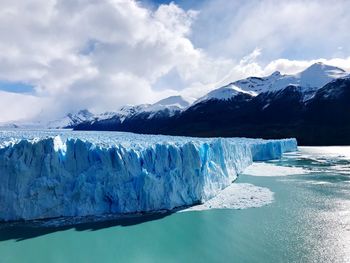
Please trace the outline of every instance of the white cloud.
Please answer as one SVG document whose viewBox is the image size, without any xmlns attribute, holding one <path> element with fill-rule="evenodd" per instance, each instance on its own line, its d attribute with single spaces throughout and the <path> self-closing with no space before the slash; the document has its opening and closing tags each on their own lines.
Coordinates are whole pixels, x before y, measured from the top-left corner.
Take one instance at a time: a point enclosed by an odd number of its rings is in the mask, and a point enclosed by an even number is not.
<svg viewBox="0 0 350 263">
<path fill-rule="evenodd" d="M 246 78 L 251 76 L 262 77 L 267 76 L 276 71 L 280 71 L 284 74 L 294 74 L 302 71 L 313 64 L 319 62 L 338 67 L 350 73 L 350 56 L 346 58 L 340 58 L 326 59 L 322 58 L 310 60 L 298 60 L 280 59 L 274 60 L 265 65 L 258 62 L 259 56 L 263 53 L 259 48 L 255 49 L 249 54 L 236 63 L 228 73 L 215 81 L 207 83 L 194 82 L 187 88 L 181 91 L 183 95 L 197 98 L 204 95 L 211 90 L 222 86 L 240 79 Z"/>
<path fill-rule="evenodd" d="M 0 91 L 0 100 L 1 106 L 0 119 L 0 123 L 14 120 L 23 119 L 30 119 L 34 117 L 40 113 L 42 109 L 41 107 L 46 106 L 46 107 L 50 104 L 48 99 L 40 98 L 34 96 L 21 94 L 12 93 L 10 92 Z"/>
<path fill-rule="evenodd" d="M 279 1 L 275 0 L 259 1 L 240 1 L 210 0 L 204 1 L 199 11 L 185 10 L 174 4 L 162 5 L 153 10 L 133 0 L 33 0 L 24 2 L 19 0 L 1 0 L 0 6 L 0 79 L 34 85 L 37 97 L 30 96 L 31 111 L 24 102 L 28 95 L 0 96 L 0 105 L 15 104 L 21 96 L 21 103 L 13 112 L 5 111 L 0 112 L 0 120 L 29 117 L 42 109 L 48 115 L 56 115 L 86 107 L 96 111 L 113 110 L 124 104 L 148 103 L 179 92 L 186 95 L 197 97 L 216 87 L 238 79 L 253 75 L 260 76 L 267 75 L 276 70 L 286 73 L 296 73 L 318 60 L 350 70 L 349 44 L 350 5 L 349 1 Z"/>
<path fill-rule="evenodd" d="M 198 18 L 193 26 L 194 34 L 192 38 L 196 46 L 204 48 L 212 55 L 242 57 L 258 46 L 264 51 L 264 60 L 272 60 L 284 57 L 291 59 L 311 59 L 321 57 L 332 57 L 340 45 L 343 47 L 342 54 L 348 56 L 350 48 L 347 44 L 350 39 L 350 33 L 348 29 L 350 22 L 350 2 L 346 0 L 333 1 L 319 0 L 297 0 L 293 1 L 283 0 L 268 0 L 264 1 L 254 0 L 249 1 L 239 0 L 235 1 L 217 0 L 210 0 L 205 3 Z"/>
<path fill-rule="evenodd" d="M 0 2 L 0 79 L 11 81 L 20 81 L 33 85 L 38 96 L 53 98 L 55 102 L 47 112 L 64 111 L 86 107 L 101 110 L 112 110 L 125 103 L 134 103 L 151 102 L 173 92 L 169 90 L 154 91 L 151 86 L 156 80 L 174 68 L 178 69 L 185 76 L 184 68 L 191 67 L 202 56 L 202 52 L 194 48 L 191 42 L 187 37 L 191 29 L 191 24 L 197 13 L 193 11 L 185 11 L 174 4 L 162 5 L 155 11 L 151 11 L 130 0 L 105 0 L 57 1 L 37 0 L 26 3 L 11 0 Z"/>
<path fill-rule="evenodd" d="M 313 64 L 319 62 L 321 62 L 325 64 L 334 66 L 339 67 L 348 72 L 350 72 L 350 56 L 346 58 L 336 58 L 328 59 L 322 58 L 310 60 L 298 60 L 278 59 L 271 62 L 263 69 L 263 73 L 261 74 L 270 74 L 275 71 L 277 70 L 282 72 L 286 74 L 294 74 L 303 70 Z"/>
</svg>

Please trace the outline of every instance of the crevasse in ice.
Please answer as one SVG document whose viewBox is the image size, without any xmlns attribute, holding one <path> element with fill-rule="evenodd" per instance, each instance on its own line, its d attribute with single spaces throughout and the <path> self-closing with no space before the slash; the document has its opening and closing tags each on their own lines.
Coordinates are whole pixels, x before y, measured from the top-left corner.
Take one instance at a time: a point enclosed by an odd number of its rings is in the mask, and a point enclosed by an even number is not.
<svg viewBox="0 0 350 263">
<path fill-rule="evenodd" d="M 176 208 L 206 201 L 233 182 L 241 171 L 255 161 L 279 158 L 284 152 L 297 150 L 296 139 L 271 140 L 236 138 L 199 138 L 133 134 L 116 132 L 31 131 L 0 131 L 0 220 L 38 219 L 42 218 L 145 212 Z"/>
</svg>

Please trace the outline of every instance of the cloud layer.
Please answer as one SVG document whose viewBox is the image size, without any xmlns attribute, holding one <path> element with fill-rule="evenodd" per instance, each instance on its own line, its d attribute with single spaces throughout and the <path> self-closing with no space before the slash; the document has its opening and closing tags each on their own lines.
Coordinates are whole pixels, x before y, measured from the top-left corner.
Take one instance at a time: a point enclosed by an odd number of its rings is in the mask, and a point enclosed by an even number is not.
<svg viewBox="0 0 350 263">
<path fill-rule="evenodd" d="M 222 84 L 251 75 L 265 75 L 277 70 L 288 73 L 299 71 L 323 57 L 322 61 L 350 70 L 349 43 L 350 37 L 346 26 L 350 24 L 350 4 L 346 1 L 331 2 L 326 1 L 242 1 L 206 0 L 198 10 L 185 10 L 173 3 L 162 5 L 152 9 L 142 3 L 130 0 L 33 0 L 24 2 L 19 0 L 2 0 L 0 6 L 0 81 L 23 83 L 34 87 L 33 95 L 15 95 L 1 91 L 0 104 L 10 106 L 0 113 L 0 121 L 32 117 L 41 112 L 42 116 L 60 115 L 68 111 L 86 108 L 96 111 L 114 110 L 125 104 L 149 103 L 170 95 L 181 93 L 188 96 L 197 97 Z"/>
<path fill-rule="evenodd" d="M 12 0 L 5 3 L 1 1 L 0 16 L 0 79 L 16 82 L 21 81 L 34 86 L 36 97 L 52 98 L 51 111 L 74 108 L 87 107 L 99 110 L 116 109 L 121 103 L 135 103 L 150 102 L 172 92 L 166 89 L 156 92 L 152 91 L 152 83 L 175 67 L 185 79 L 188 70 L 202 56 L 201 51 L 195 49 L 188 37 L 192 21 L 196 15 L 195 11 L 185 11 L 173 4 L 163 5 L 153 12 L 132 1 L 125 0 L 103 1 L 86 0 L 78 1 L 58 1 L 36 0 L 27 2 Z"/>
</svg>

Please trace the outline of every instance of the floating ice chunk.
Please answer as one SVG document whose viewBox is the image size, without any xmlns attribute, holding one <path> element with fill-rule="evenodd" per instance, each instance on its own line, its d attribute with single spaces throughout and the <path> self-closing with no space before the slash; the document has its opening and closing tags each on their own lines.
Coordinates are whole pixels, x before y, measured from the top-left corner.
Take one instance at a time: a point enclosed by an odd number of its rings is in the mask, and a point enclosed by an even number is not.
<svg viewBox="0 0 350 263">
<path fill-rule="evenodd" d="M 302 168 L 300 167 L 295 167 L 279 166 L 274 164 L 268 163 L 253 163 L 253 164 L 246 168 L 243 172 L 244 175 L 257 176 L 281 176 L 294 175 L 298 175 L 308 173 L 311 171 Z"/>
<path fill-rule="evenodd" d="M 273 193 L 267 188 L 255 186 L 256 185 L 245 183 L 234 183 L 229 186 L 223 190 L 216 196 L 203 204 L 191 207 L 182 211 L 180 212 L 195 211 L 214 209 L 243 209 L 255 207 L 259 207 L 264 206 L 273 202 Z"/>
</svg>

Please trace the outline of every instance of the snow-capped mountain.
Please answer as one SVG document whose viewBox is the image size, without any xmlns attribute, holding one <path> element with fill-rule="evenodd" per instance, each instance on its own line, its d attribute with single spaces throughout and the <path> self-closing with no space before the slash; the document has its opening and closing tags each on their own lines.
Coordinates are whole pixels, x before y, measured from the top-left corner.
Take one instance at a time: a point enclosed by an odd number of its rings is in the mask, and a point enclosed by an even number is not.
<svg viewBox="0 0 350 263">
<path fill-rule="evenodd" d="M 85 109 L 74 114 L 67 114 L 63 118 L 53 121 L 35 123 L 36 127 L 53 128 L 72 128 L 76 130 L 97 130 L 126 131 L 142 133 L 196 136 L 229 136 L 274 138 L 295 137 L 303 144 L 332 144 L 350 143 L 350 118 L 350 75 L 342 69 L 317 62 L 301 72 L 291 75 L 287 75 L 276 72 L 266 77 L 251 77 L 233 82 L 212 91 L 195 101 L 178 96 L 169 97 L 152 104 L 130 105 L 124 106 L 115 111 L 94 115 Z M 29 126 L 22 123 L 13 123 L 8 127 L 33 127 L 33 123 Z M 339 137 L 342 141 L 336 141 Z M 330 139 L 328 134 L 332 134 Z"/>
<path fill-rule="evenodd" d="M 157 115 L 162 114 L 170 117 L 190 106 L 194 99 L 189 98 L 185 98 L 181 96 L 172 96 L 161 100 L 153 104 L 143 104 L 132 106 L 134 105 L 128 105 L 120 107 L 117 111 L 113 112 L 108 112 L 96 115 L 90 119 L 94 122 L 106 120 L 111 119 L 118 119 L 123 124 L 124 120 L 129 118 L 143 115 L 143 118 L 146 114 L 148 119 L 155 117 Z"/>
<path fill-rule="evenodd" d="M 94 116 L 91 112 L 86 109 L 79 111 L 75 113 L 69 113 L 62 118 L 53 121 L 49 121 L 46 125 L 47 128 L 52 129 L 67 128 L 71 128 L 75 126 L 80 123 L 91 120 Z"/>
<path fill-rule="evenodd" d="M 299 88 L 303 94 L 303 100 L 306 101 L 312 97 L 317 90 L 333 80 L 341 77 L 345 77 L 348 73 L 342 69 L 319 62 L 312 65 L 303 71 L 293 75 L 282 74 L 278 71 L 277 71 L 266 77 L 250 77 L 230 83 L 222 87 L 213 90 L 204 96 L 196 100 L 193 105 L 207 101 L 214 100 L 229 100 L 240 94 L 245 94 L 249 96 L 254 97 L 261 93 L 276 92 L 293 85 Z"/>
<path fill-rule="evenodd" d="M 131 114 L 136 115 L 144 113 L 150 113 L 149 118 L 151 118 L 156 114 L 160 112 L 166 111 L 167 112 L 169 116 L 173 116 L 175 113 L 180 111 L 186 108 L 191 105 L 191 99 L 182 97 L 183 96 L 172 96 L 167 98 L 166 98 L 159 101 L 153 104 L 145 104 L 134 106 L 129 106 L 129 108 L 122 107 L 121 112 L 126 113 L 129 115 Z"/>
<path fill-rule="evenodd" d="M 344 70 L 337 67 L 332 66 L 323 64 L 324 63 L 319 62 L 312 65 L 305 70 L 293 76 L 298 80 L 299 80 L 298 85 L 304 87 L 311 87 L 309 88 L 315 87 L 320 88 L 322 87 L 331 81 L 338 78 L 345 77 L 348 73 L 344 71 Z"/>
<path fill-rule="evenodd" d="M 312 65 L 303 71 L 292 75 L 284 75 L 277 71 L 266 77 L 251 77 L 233 82 L 210 92 L 206 95 L 195 102 L 196 103 L 213 99 L 220 100 L 227 100 L 241 93 L 245 93 L 254 96 L 258 94 L 269 92 L 276 92 L 292 85 L 297 86 L 302 92 L 305 101 L 311 98 L 317 90 L 333 80 L 341 77 L 345 77 L 348 73 L 342 69 L 319 62 Z"/>
<path fill-rule="evenodd" d="M 48 121 L 40 119 L 40 116 L 33 120 L 13 122 L 9 123 L 5 123 L 1 124 L 1 128 L 11 128 L 34 129 L 53 129 L 72 128 L 81 123 L 92 120 L 94 116 L 90 111 L 85 109 L 72 113 L 68 113 L 62 117 L 57 119 Z"/>
<path fill-rule="evenodd" d="M 125 119 L 138 117 L 144 118 L 146 117 L 150 119 L 160 115 L 164 117 L 169 117 L 173 116 L 191 105 L 193 99 L 180 96 L 172 96 L 161 100 L 153 104 L 128 105 L 120 107 L 117 111 L 111 111 L 98 114 L 94 114 L 86 109 L 64 115 L 63 117 L 53 120 L 47 121 L 41 120 L 39 116 L 34 120 L 13 122 L 0 124 L 0 127 L 5 128 L 25 128 L 40 129 L 38 128 L 53 129 L 72 128 L 82 123 L 89 122 L 98 122 L 112 119 L 117 121 L 123 123 Z"/>
<path fill-rule="evenodd" d="M 120 118 L 111 118 L 100 121 L 86 122 L 76 126 L 76 130 L 98 130 L 129 131 L 139 133 L 182 135 L 190 136 L 251 137 L 275 138 L 296 137 L 301 144 L 317 145 L 350 143 L 350 79 L 348 73 L 339 68 L 320 63 L 316 63 L 303 71 L 293 75 L 284 75 L 279 72 L 275 72 L 269 76 L 261 78 L 252 77 L 234 82 L 210 92 L 189 106 L 183 107 L 189 104 L 183 104 L 180 110 L 176 107 L 173 114 L 169 114 L 170 105 L 177 104 L 170 99 L 151 105 L 144 105 L 138 108 L 133 107 L 127 110 L 128 114 L 122 122 Z M 164 104 L 168 105 L 164 108 Z"/>
<path fill-rule="evenodd" d="M 191 99 L 182 97 L 183 96 L 173 96 L 166 98 L 144 108 L 144 111 L 153 112 L 161 111 L 162 110 L 167 109 L 172 112 L 179 111 L 184 109 L 188 107 L 193 102 Z"/>
</svg>

